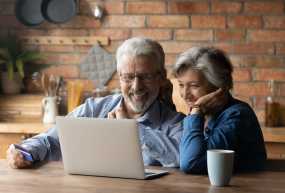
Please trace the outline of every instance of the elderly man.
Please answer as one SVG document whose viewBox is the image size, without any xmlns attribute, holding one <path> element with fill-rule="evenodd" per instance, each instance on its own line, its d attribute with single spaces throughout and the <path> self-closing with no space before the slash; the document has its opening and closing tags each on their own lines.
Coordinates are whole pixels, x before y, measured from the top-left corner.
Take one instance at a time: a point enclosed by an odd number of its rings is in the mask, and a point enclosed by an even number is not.
<svg viewBox="0 0 285 193">
<path fill-rule="evenodd" d="M 88 98 L 85 103 L 66 116 L 73 117 L 115 118 L 121 118 L 136 119 L 138 126 L 141 143 L 144 165 L 172 167 L 179 167 L 179 147 L 183 131 L 182 120 L 186 116 L 182 113 L 175 112 L 160 102 L 157 98 L 160 88 L 166 84 L 166 71 L 164 67 L 165 57 L 163 50 L 160 44 L 152 39 L 141 37 L 137 37 L 125 41 L 117 52 L 117 70 L 120 76 L 120 81 L 122 89 L 122 95 L 112 95 L 102 98 Z M 56 124 L 44 133 L 19 143 L 30 151 L 35 161 L 39 160 L 54 161 L 61 161 L 62 157 Z M 7 159 L 11 168 L 20 168 L 31 165 L 31 162 L 25 159 L 22 154 L 15 149 L 13 144 L 7 151 Z"/>
</svg>

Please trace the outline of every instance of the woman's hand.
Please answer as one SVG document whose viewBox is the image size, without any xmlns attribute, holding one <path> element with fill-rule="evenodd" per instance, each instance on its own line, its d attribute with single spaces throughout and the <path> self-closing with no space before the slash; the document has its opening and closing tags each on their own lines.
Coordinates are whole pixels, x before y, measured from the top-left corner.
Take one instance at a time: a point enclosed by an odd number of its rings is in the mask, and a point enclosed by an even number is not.
<svg viewBox="0 0 285 193">
<path fill-rule="evenodd" d="M 160 87 L 160 90 L 158 95 L 157 98 L 168 107 L 171 109 L 172 109 L 174 104 L 173 103 L 172 95 L 173 93 L 173 85 L 169 79 L 167 79 L 165 80 L 166 84 L 164 86 Z"/>
<path fill-rule="evenodd" d="M 195 103 L 196 104 L 200 104 L 206 107 L 206 115 L 212 115 L 222 110 L 224 107 L 228 102 L 228 94 L 227 96 L 228 90 L 223 89 L 219 88 L 219 89 L 198 99 Z"/>
</svg>

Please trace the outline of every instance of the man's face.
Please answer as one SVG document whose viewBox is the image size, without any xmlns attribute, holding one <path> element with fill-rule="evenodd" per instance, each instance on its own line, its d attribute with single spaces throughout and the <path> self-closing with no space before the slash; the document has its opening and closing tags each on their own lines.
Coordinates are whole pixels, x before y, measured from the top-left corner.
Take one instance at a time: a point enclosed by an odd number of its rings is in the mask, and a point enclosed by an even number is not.
<svg viewBox="0 0 285 193">
<path fill-rule="evenodd" d="M 151 82 L 146 82 L 144 83 L 140 82 L 139 78 L 137 77 L 134 78 L 133 82 L 125 82 L 120 79 L 122 91 L 124 97 L 128 104 L 134 111 L 138 112 L 142 112 L 148 109 L 152 105 L 158 94 L 160 86 L 162 86 L 164 82 L 164 71 L 159 74 L 156 68 L 157 61 L 154 56 L 134 56 L 130 54 L 124 54 L 121 58 L 121 69 L 120 73 L 123 74 L 136 75 L 134 76 L 143 75 L 152 75 L 152 76 L 156 75 Z"/>
</svg>

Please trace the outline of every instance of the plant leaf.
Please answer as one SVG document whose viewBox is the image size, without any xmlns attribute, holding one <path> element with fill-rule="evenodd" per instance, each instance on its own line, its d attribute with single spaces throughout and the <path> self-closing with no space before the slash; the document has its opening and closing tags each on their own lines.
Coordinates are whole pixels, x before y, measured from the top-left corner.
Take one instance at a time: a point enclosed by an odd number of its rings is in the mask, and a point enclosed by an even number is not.
<svg viewBox="0 0 285 193">
<path fill-rule="evenodd" d="M 0 65 L 4 63 L 6 63 L 6 61 L 1 59 L 0 60 Z"/>
<path fill-rule="evenodd" d="M 6 62 L 6 66 L 9 78 L 12 80 L 13 80 L 14 71 L 13 60 L 11 59 Z"/>
<path fill-rule="evenodd" d="M 11 55 L 10 54 L 6 49 L 0 48 L 0 53 L 4 58 L 5 59 L 9 60 L 10 58 L 11 60 Z"/>
<path fill-rule="evenodd" d="M 16 66 L 21 76 L 24 77 L 24 75 L 23 64 L 22 59 L 17 59 L 16 62 Z"/>
<path fill-rule="evenodd" d="M 32 52 L 30 53 L 29 53 L 25 56 L 22 58 L 24 64 L 26 64 L 26 63 L 41 59 L 42 58 L 47 55 L 43 54 L 44 53 L 38 53 Z"/>
<path fill-rule="evenodd" d="M 19 80 L 18 77 L 14 76 L 13 78 L 13 82 L 14 81 L 24 89 L 25 89 L 25 87 L 23 83 L 21 83 L 23 82 Z"/>
<path fill-rule="evenodd" d="M 24 70 L 26 73 L 32 73 L 36 71 L 41 71 L 43 69 L 50 67 L 50 65 L 46 64 L 32 64 L 32 63 L 28 65 L 25 65 Z"/>
</svg>

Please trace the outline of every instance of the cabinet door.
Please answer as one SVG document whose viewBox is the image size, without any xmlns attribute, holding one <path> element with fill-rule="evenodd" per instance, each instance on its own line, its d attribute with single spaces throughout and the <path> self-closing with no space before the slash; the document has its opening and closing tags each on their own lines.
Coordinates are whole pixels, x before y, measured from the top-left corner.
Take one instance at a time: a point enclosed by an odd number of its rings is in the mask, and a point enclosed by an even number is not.
<svg viewBox="0 0 285 193">
<path fill-rule="evenodd" d="M 7 157 L 6 152 L 11 144 L 15 143 L 18 144 L 22 141 L 28 138 L 29 138 L 30 135 L 28 134 L 16 134 L 4 133 L 0 133 L 0 159 L 6 159 Z"/>
</svg>

